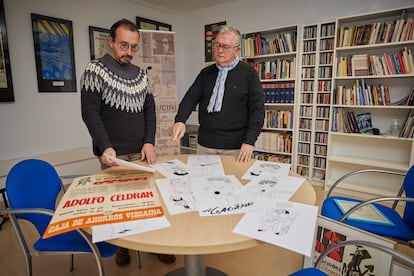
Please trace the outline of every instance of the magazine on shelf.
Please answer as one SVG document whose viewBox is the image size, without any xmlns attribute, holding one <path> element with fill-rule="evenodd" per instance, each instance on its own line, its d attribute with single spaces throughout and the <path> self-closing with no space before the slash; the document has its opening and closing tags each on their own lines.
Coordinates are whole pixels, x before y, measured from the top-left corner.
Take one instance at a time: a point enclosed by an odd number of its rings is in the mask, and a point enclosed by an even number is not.
<svg viewBox="0 0 414 276">
<path fill-rule="evenodd" d="M 372 130 L 372 124 L 371 113 L 364 113 L 356 115 L 356 117 L 358 124 L 359 129 L 361 132 L 362 133 L 367 132 Z"/>
</svg>

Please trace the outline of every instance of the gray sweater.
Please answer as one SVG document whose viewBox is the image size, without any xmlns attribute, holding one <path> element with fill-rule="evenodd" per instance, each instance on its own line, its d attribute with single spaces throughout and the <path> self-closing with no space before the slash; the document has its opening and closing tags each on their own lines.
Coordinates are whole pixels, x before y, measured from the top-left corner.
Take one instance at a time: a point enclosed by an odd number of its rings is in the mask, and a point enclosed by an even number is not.
<svg viewBox="0 0 414 276">
<path fill-rule="evenodd" d="M 122 65 L 107 54 L 100 59 L 91 61 L 87 66 L 81 80 L 81 101 L 82 117 L 92 138 L 94 155 L 101 156 L 104 150 L 109 147 L 113 147 L 119 155 L 123 154 L 140 152 L 144 143 L 148 143 L 155 144 L 155 136 L 156 122 L 154 98 L 149 89 L 147 76 L 141 68 L 135 65 L 131 64 Z"/>
</svg>

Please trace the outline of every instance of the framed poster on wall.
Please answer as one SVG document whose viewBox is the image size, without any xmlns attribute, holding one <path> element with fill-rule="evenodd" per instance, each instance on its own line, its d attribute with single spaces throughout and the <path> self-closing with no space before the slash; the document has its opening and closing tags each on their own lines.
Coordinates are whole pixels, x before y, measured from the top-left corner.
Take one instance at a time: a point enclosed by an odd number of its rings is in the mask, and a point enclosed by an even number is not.
<svg viewBox="0 0 414 276">
<path fill-rule="evenodd" d="M 214 41 L 219 29 L 222 25 L 226 25 L 226 21 L 216 23 L 207 25 L 205 25 L 204 37 L 205 39 L 205 62 L 210 62 L 214 61 L 213 49 Z"/>
<path fill-rule="evenodd" d="M 136 17 L 136 24 L 139 30 L 140 29 L 151 30 L 168 31 L 172 31 L 172 26 L 169 24 L 164 23 L 153 20 L 140 17 Z"/>
<path fill-rule="evenodd" d="M 9 54 L 7 34 L 5 18 L 3 0 L 1 0 L 0 3 L 0 63 L 0 102 L 13 102 L 14 100 L 13 88 L 12 81 L 11 70 Z"/>
<path fill-rule="evenodd" d="M 32 13 L 31 15 L 37 74 L 38 86 L 39 92 L 77 92 L 76 81 L 72 23 L 71 21 L 36 14 Z"/>
<path fill-rule="evenodd" d="M 90 46 L 91 60 L 98 59 L 107 53 L 111 53 L 111 49 L 109 46 L 109 41 L 110 31 L 111 30 L 102 28 L 91 26 L 89 26 Z"/>
</svg>

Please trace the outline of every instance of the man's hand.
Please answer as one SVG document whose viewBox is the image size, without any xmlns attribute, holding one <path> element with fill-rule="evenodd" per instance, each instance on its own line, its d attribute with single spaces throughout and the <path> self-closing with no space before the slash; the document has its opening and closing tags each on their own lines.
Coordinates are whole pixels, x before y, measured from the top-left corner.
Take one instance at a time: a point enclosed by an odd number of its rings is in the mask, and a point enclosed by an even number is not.
<svg viewBox="0 0 414 276">
<path fill-rule="evenodd" d="M 116 164 L 114 160 L 115 160 L 116 156 L 116 151 L 112 148 L 106 148 L 103 153 L 101 159 L 102 163 L 103 163 L 108 166 L 118 166 L 118 164 Z"/>
<path fill-rule="evenodd" d="M 142 160 L 147 159 L 147 163 L 151 165 L 152 165 L 156 163 L 156 152 L 154 147 L 155 146 L 149 143 L 145 143 L 142 148 L 141 151 L 141 161 L 144 161 Z"/>
<path fill-rule="evenodd" d="M 184 135 L 186 131 L 186 126 L 185 124 L 181 122 L 178 122 L 174 124 L 172 130 L 172 138 L 174 142 L 178 142 Z"/>
<path fill-rule="evenodd" d="M 243 143 L 240 149 L 240 150 L 239 154 L 237 158 L 237 162 L 243 162 L 241 163 L 248 162 L 251 158 L 253 153 L 254 147 L 251 145 Z"/>
</svg>

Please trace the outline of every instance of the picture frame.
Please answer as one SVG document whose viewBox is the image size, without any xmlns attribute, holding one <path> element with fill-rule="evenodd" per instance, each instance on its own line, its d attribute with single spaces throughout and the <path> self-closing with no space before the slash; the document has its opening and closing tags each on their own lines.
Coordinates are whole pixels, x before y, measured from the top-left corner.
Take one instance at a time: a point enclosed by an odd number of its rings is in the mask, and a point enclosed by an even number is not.
<svg viewBox="0 0 414 276">
<path fill-rule="evenodd" d="M 3 0 L 0 0 L 0 37 L 1 35 L 0 42 L 0 102 L 14 102 L 14 96 L 12 79 L 8 45 L 7 32 L 5 17 Z"/>
<path fill-rule="evenodd" d="M 168 31 L 172 31 L 172 26 L 169 24 L 160 22 L 153 20 L 140 17 L 136 17 L 136 24 L 139 30 L 140 29 L 151 30 Z"/>
<path fill-rule="evenodd" d="M 395 224 L 384 214 L 373 204 L 369 204 L 362 207 L 347 217 L 348 220 L 351 220 L 361 222 L 387 226 L 395 226 Z M 334 199 L 335 204 L 336 204 L 343 214 L 344 214 L 350 209 L 360 203 L 360 202 L 342 199 Z"/>
<path fill-rule="evenodd" d="M 32 26 L 36 65 L 38 88 L 38 92 L 77 92 L 76 80 L 74 50 L 72 21 L 31 13 Z"/>
<path fill-rule="evenodd" d="M 356 117 L 360 131 L 363 133 L 367 132 L 372 130 L 373 126 L 372 127 L 372 122 L 371 113 L 369 112 L 366 113 L 358 114 L 357 113 Z"/>
<path fill-rule="evenodd" d="M 396 248 L 396 242 L 370 233 L 362 230 L 328 218 L 323 216 L 319 215 L 317 221 L 317 227 L 315 233 L 314 244 L 312 253 L 310 257 L 305 256 L 303 267 L 312 267 L 320 254 L 322 252 L 331 245 L 347 240 L 361 240 L 373 242 L 391 248 Z M 343 247 L 333 251 L 327 256 L 323 260 L 319 268 L 323 271 L 328 272 L 333 275 L 343 275 L 342 272 L 349 268 L 347 264 L 353 260 L 352 256 L 361 254 L 363 249 L 367 253 L 366 258 L 361 261 L 358 268 L 364 271 L 367 266 L 372 266 L 374 274 L 380 276 L 387 276 L 391 275 L 393 259 L 391 255 L 372 248 L 360 248 L 356 246 Z M 353 273 L 350 271 L 350 275 Z"/>
<path fill-rule="evenodd" d="M 205 25 L 204 35 L 205 43 L 205 62 L 212 62 L 215 60 L 214 57 L 214 51 L 213 47 L 215 40 L 216 34 L 217 36 L 218 31 L 221 26 L 226 25 L 226 20 L 221 22 Z"/>
<path fill-rule="evenodd" d="M 109 46 L 109 42 L 110 30 L 108 29 L 98 27 L 90 26 L 89 27 L 90 51 L 91 56 L 91 60 L 93 60 L 98 59 L 108 53 L 109 54 L 111 50 Z"/>
</svg>

